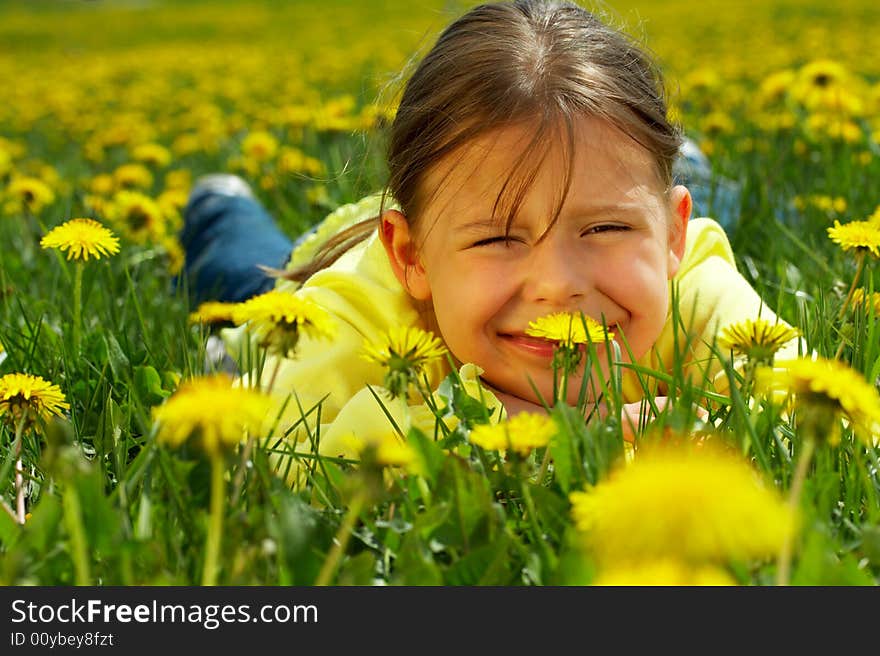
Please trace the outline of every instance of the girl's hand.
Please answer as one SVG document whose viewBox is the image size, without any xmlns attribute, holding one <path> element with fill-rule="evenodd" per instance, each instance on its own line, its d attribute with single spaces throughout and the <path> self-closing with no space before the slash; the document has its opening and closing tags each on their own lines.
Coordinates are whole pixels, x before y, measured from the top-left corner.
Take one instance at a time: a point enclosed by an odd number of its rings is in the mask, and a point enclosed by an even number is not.
<svg viewBox="0 0 880 656">
<path fill-rule="evenodd" d="M 622 416 L 621 421 L 624 441 L 634 442 L 639 426 L 643 426 L 656 418 L 651 405 L 643 402 L 624 404 L 621 411 Z M 660 396 L 653 399 L 658 412 L 662 412 L 668 403 L 668 397 Z M 709 419 L 708 411 L 697 405 L 695 409 L 697 415 L 700 420 L 705 421 Z M 641 412 L 644 407 L 644 413 Z"/>
<path fill-rule="evenodd" d="M 541 413 L 546 413 L 545 408 L 540 405 L 509 394 L 497 390 L 487 385 L 486 385 L 504 407 L 509 419 L 522 412 Z"/>
<path fill-rule="evenodd" d="M 622 405 L 621 413 L 621 423 L 624 441 L 634 442 L 640 426 L 644 426 L 654 420 L 656 417 L 650 404 L 641 401 Z M 497 390 L 488 386 L 505 408 L 509 419 L 522 412 L 530 412 L 534 413 L 547 412 L 543 406 Z M 654 397 L 654 403 L 658 412 L 662 412 L 670 400 L 665 396 Z M 709 417 L 708 413 L 704 408 L 697 406 L 696 412 L 699 419 L 706 422 Z M 599 408 L 600 416 L 604 418 L 608 412 L 603 404 Z"/>
</svg>

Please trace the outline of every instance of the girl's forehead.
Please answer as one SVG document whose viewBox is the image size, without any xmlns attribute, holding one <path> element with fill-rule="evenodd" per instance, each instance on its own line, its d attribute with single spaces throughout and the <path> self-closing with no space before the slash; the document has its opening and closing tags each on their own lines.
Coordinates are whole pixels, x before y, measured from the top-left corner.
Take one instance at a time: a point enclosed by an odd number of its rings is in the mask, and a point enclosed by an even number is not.
<svg viewBox="0 0 880 656">
<path fill-rule="evenodd" d="M 576 118 L 571 143 L 565 136 L 553 137 L 537 144 L 533 143 L 534 127 L 527 124 L 504 127 L 487 132 L 449 155 L 429 171 L 425 179 L 425 211 L 435 213 L 476 211 L 481 214 L 504 205 L 504 196 L 519 196 L 524 203 L 558 204 L 567 190 L 566 201 L 582 205 L 606 206 L 644 202 L 646 196 L 662 196 L 663 188 L 654 159 L 647 150 L 608 122 L 592 117 Z"/>
</svg>

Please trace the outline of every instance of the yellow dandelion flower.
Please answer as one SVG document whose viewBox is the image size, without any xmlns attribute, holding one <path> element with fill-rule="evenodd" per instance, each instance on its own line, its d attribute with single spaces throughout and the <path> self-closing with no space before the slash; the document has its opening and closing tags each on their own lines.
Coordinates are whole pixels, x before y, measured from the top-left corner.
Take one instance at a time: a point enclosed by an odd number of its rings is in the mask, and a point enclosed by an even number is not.
<svg viewBox="0 0 880 656">
<path fill-rule="evenodd" d="M 258 434 L 270 409 L 270 397 L 254 390 L 232 386 L 232 380 L 229 376 L 218 374 L 189 380 L 181 385 L 163 404 L 153 409 L 153 419 L 157 427 L 156 438 L 158 442 L 176 447 L 191 439 L 209 455 L 217 454 L 225 449 L 235 447 L 249 434 L 253 436 Z"/>
<path fill-rule="evenodd" d="M 800 331 L 783 323 L 772 323 L 765 319 L 760 318 L 753 320 L 747 320 L 726 326 L 721 330 L 717 343 L 723 348 L 748 357 L 751 361 L 764 362 L 771 362 L 776 352 L 792 340 L 800 336 Z"/>
<path fill-rule="evenodd" d="M 180 133 L 174 140 L 171 147 L 174 153 L 181 157 L 195 153 L 203 150 L 203 145 L 199 135 L 192 133 Z"/>
<path fill-rule="evenodd" d="M 122 229 L 127 237 L 136 243 L 142 244 L 149 241 L 156 242 L 160 241 L 167 231 L 163 212 L 156 201 L 140 192 L 124 190 L 117 193 L 114 197 L 109 213 L 116 225 Z"/>
<path fill-rule="evenodd" d="M 233 309 L 239 304 L 226 302 L 212 301 L 207 301 L 199 305 L 196 310 L 189 315 L 189 321 L 192 323 L 213 324 L 233 321 Z"/>
<path fill-rule="evenodd" d="M 782 100 L 785 96 L 795 79 L 795 72 L 791 70 L 783 70 L 772 74 L 762 80 L 759 87 L 758 94 L 761 104 L 769 104 L 776 101 Z"/>
<path fill-rule="evenodd" d="M 858 252 L 868 252 L 875 257 L 880 257 L 880 226 L 868 221 L 853 221 L 842 225 L 835 219 L 833 227 L 827 228 L 828 236 L 845 251 L 854 250 Z"/>
<path fill-rule="evenodd" d="M 737 584 L 731 575 L 721 568 L 709 565 L 696 565 L 668 559 L 640 563 L 630 563 L 621 567 L 612 567 L 602 571 L 592 584 L 599 586 L 732 586 Z"/>
<path fill-rule="evenodd" d="M 546 446 L 556 434 L 557 430 L 555 422 L 546 414 L 522 412 L 516 415 L 510 419 L 496 424 L 485 424 L 477 425 L 471 432 L 469 440 L 484 449 L 500 451 L 510 449 L 521 456 L 526 458 L 533 449 Z"/>
<path fill-rule="evenodd" d="M 242 143 L 242 153 L 247 158 L 257 162 L 266 162 L 271 160 L 275 155 L 278 149 L 278 141 L 273 135 L 265 131 L 256 131 L 247 135 Z"/>
<path fill-rule="evenodd" d="M 720 135 L 735 133 L 736 128 L 736 124 L 732 118 L 727 114 L 719 111 L 715 111 L 710 113 L 704 117 L 700 124 L 703 132 L 709 136 L 716 137 Z"/>
<path fill-rule="evenodd" d="M 317 304 L 284 291 L 273 290 L 239 303 L 233 310 L 233 322 L 238 325 L 247 324 L 260 345 L 289 358 L 294 354 L 301 334 L 305 334 L 312 339 L 332 339 L 336 332 L 336 327 L 331 315 Z"/>
<path fill-rule="evenodd" d="M 137 161 L 159 168 L 167 166 L 170 162 L 172 158 L 171 152 L 166 148 L 159 144 L 150 142 L 138 145 L 132 151 L 132 157 Z"/>
<path fill-rule="evenodd" d="M 192 172 L 188 169 L 176 169 L 166 173 L 164 177 L 164 185 L 167 190 L 183 190 L 184 192 L 188 192 L 191 186 L 192 180 Z"/>
<path fill-rule="evenodd" d="M 770 556 L 776 554 L 783 543 L 795 530 L 796 521 L 790 509 L 777 492 L 763 486 L 752 468 L 742 458 L 705 445 L 698 448 L 680 444 L 674 447 L 643 449 L 634 462 L 614 471 L 610 476 L 588 491 L 571 493 L 572 513 L 576 526 L 601 566 L 666 559 L 692 563 L 708 563 Z"/>
<path fill-rule="evenodd" d="M 418 459 L 416 453 L 412 447 L 393 431 L 389 431 L 381 434 L 371 434 L 369 439 L 353 434 L 344 438 L 344 442 L 350 449 L 356 453 L 361 460 L 370 461 L 381 466 L 400 467 L 412 473 L 418 473 Z"/>
<path fill-rule="evenodd" d="M 579 313 L 559 312 L 541 317 L 529 323 L 529 327 L 525 331 L 527 335 L 558 342 L 562 346 L 570 348 L 577 344 L 596 343 L 605 342 L 606 332 L 600 323 L 590 317 Z M 608 341 L 614 339 L 614 333 L 608 332 L 607 336 Z"/>
<path fill-rule="evenodd" d="M 43 249 L 54 248 L 67 253 L 67 259 L 88 260 L 90 256 L 96 259 L 118 253 L 120 249 L 119 244 L 119 239 L 108 229 L 95 220 L 87 218 L 74 218 L 48 232 L 41 240 L 40 244 Z"/>
<path fill-rule="evenodd" d="M 315 158 L 308 156 L 297 148 L 283 147 L 279 150 L 277 165 L 278 172 L 284 174 L 303 174 L 315 176 L 323 174 L 326 170 L 323 162 Z"/>
<path fill-rule="evenodd" d="M 866 292 L 865 288 L 858 288 L 853 291 L 852 302 L 854 306 L 873 307 L 873 311 L 876 316 L 880 316 L 880 293 L 875 292 L 869 295 Z"/>
<path fill-rule="evenodd" d="M 0 145 L 0 177 L 4 176 L 12 170 L 12 156 L 5 150 Z"/>
<path fill-rule="evenodd" d="M 403 395 L 411 383 L 417 380 L 427 365 L 445 356 L 447 350 L 440 339 L 431 333 L 414 326 L 394 326 L 376 341 L 365 340 L 362 350 L 362 358 L 378 364 L 387 369 L 384 385 L 394 397 Z"/>
<path fill-rule="evenodd" d="M 55 195 L 52 189 L 42 180 L 34 177 L 16 177 L 7 185 L 6 194 L 11 202 L 11 211 L 27 211 L 33 213 L 37 213 L 55 200 Z"/>
<path fill-rule="evenodd" d="M 114 178 L 108 174 L 98 174 L 91 179 L 88 184 L 89 191 L 102 196 L 107 196 L 113 193 L 116 184 Z"/>
<path fill-rule="evenodd" d="M 783 391 L 793 395 L 796 406 L 807 413 L 807 420 L 812 423 L 818 419 L 813 414 L 818 413 L 818 418 L 825 426 L 842 415 L 850 422 L 854 432 L 867 442 L 873 441 L 880 433 L 880 395 L 875 387 L 858 372 L 840 361 L 817 357 L 816 359 L 804 358 L 778 362 L 774 368 L 763 368 L 758 371 L 758 386 L 766 392 Z M 839 426 L 830 426 L 831 433 L 827 435 L 815 434 L 816 439 L 827 438 L 832 444 L 839 441 Z"/>
<path fill-rule="evenodd" d="M 59 387 L 39 376 L 19 373 L 5 374 L 0 380 L 0 417 L 10 428 L 14 428 L 24 419 L 26 429 L 32 426 L 39 420 L 44 420 L 54 415 L 58 415 L 70 407 Z"/>
<path fill-rule="evenodd" d="M 113 175 L 114 180 L 118 189 L 150 189 L 153 184 L 153 175 L 148 168 L 141 164 L 137 163 L 129 163 L 120 166 L 114 170 Z"/>
</svg>

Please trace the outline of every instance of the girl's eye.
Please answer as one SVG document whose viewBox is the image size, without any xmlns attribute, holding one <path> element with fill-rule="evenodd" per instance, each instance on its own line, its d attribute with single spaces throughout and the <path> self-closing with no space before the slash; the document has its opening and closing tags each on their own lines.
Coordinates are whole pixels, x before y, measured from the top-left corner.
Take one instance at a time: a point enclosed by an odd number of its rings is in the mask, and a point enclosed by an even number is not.
<svg viewBox="0 0 880 656">
<path fill-rule="evenodd" d="M 472 244 L 472 247 L 478 247 L 499 244 L 508 246 L 517 241 L 515 238 L 504 236 L 503 235 L 482 239 L 477 241 Z"/>
<path fill-rule="evenodd" d="M 629 230 L 628 226 L 621 224 L 600 224 L 591 226 L 582 232 L 582 236 L 596 234 L 612 232 L 621 232 Z"/>
</svg>

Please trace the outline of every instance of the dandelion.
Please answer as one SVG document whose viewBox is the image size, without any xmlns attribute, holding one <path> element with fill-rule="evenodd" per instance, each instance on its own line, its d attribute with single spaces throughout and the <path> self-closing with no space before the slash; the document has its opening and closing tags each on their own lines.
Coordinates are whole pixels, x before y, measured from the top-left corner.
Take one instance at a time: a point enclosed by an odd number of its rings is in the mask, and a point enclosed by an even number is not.
<svg viewBox="0 0 880 656">
<path fill-rule="evenodd" d="M 95 194 L 102 196 L 107 196 L 113 193 L 116 187 L 115 179 L 110 174 L 98 174 L 88 182 L 88 189 Z"/>
<path fill-rule="evenodd" d="M 133 158 L 138 161 L 158 168 L 165 167 L 170 163 L 172 156 L 169 150 L 160 144 L 150 142 L 141 144 L 135 147 L 132 152 Z"/>
<path fill-rule="evenodd" d="M 23 465 L 21 455 L 22 438 L 24 431 L 33 429 L 39 421 L 43 421 L 55 415 L 61 415 L 63 410 L 69 409 L 69 405 L 59 387 L 39 376 L 19 373 L 5 374 L 0 380 L 0 420 L 15 432 L 13 451 L 15 459 L 16 518 L 19 524 L 25 524 L 25 512 L 23 474 Z"/>
<path fill-rule="evenodd" d="M 98 222 L 89 218 L 74 218 L 48 232 L 42 239 L 40 244 L 43 249 L 54 248 L 67 253 L 67 259 L 88 260 L 90 256 L 99 259 L 103 256 L 113 255 L 119 252 L 119 240 L 113 233 Z"/>
<path fill-rule="evenodd" d="M 719 334 L 718 343 L 721 347 L 747 357 L 751 361 L 758 363 L 772 363 L 773 357 L 778 351 L 792 340 L 800 336 L 800 331 L 783 323 L 772 323 L 765 319 L 760 318 L 753 320 L 747 320 L 724 327 Z"/>
<path fill-rule="evenodd" d="M 560 312 L 547 315 L 530 322 L 525 335 L 557 342 L 551 366 L 554 372 L 554 399 L 567 398 L 568 377 L 578 368 L 582 355 L 581 345 L 592 343 L 603 343 L 607 338 L 609 342 L 614 339 L 614 333 L 608 331 L 597 321 L 581 313 Z M 561 381 L 557 375 L 561 371 Z M 616 344 L 612 343 L 612 348 L 616 348 Z"/>
<path fill-rule="evenodd" d="M 237 325 L 248 324 L 250 330 L 261 346 L 284 357 L 290 357 L 294 354 L 301 335 L 305 334 L 312 339 L 332 339 L 335 335 L 336 327 L 330 314 L 315 303 L 284 291 L 272 290 L 238 304 L 232 311 L 233 322 Z"/>
<path fill-rule="evenodd" d="M 795 529 L 795 516 L 774 491 L 765 488 L 749 465 L 738 457 L 704 445 L 699 449 L 681 445 L 645 451 L 630 465 L 618 470 L 588 491 L 571 493 L 572 513 L 576 527 L 602 567 L 669 559 L 688 564 L 715 564 L 733 560 L 764 557 L 777 551 L 783 542 Z"/>
<path fill-rule="evenodd" d="M 365 340 L 362 351 L 362 358 L 378 364 L 386 369 L 384 384 L 394 398 L 404 395 L 412 383 L 417 381 L 427 365 L 445 356 L 447 351 L 441 340 L 431 333 L 414 326 L 394 326 L 376 341 Z"/>
<path fill-rule="evenodd" d="M 852 304 L 855 306 L 860 306 L 867 309 L 873 307 L 873 311 L 876 316 L 880 316 L 880 293 L 876 292 L 868 294 L 864 288 L 857 288 L 854 292 L 852 298 Z"/>
<path fill-rule="evenodd" d="M 388 431 L 377 435 L 372 433 L 367 439 L 354 434 L 350 435 L 344 442 L 363 460 L 370 460 L 381 466 L 402 467 L 416 474 L 414 467 L 417 461 L 416 454 L 412 447 L 406 442 L 394 431 Z"/>
<path fill-rule="evenodd" d="M 38 178 L 30 177 L 17 177 L 12 180 L 7 187 L 6 192 L 9 202 L 5 209 L 9 214 L 19 211 L 26 211 L 32 214 L 37 214 L 46 206 L 55 201 L 55 194 L 47 184 Z"/>
<path fill-rule="evenodd" d="M 141 244 L 151 241 L 160 241 L 166 232 L 164 214 L 157 202 L 148 196 L 136 191 L 123 190 L 115 194 L 110 212 L 113 219 L 124 231 L 127 236 L 135 242 Z"/>
<path fill-rule="evenodd" d="M 874 257 L 880 257 L 880 226 L 870 221 L 854 221 L 842 224 L 836 219 L 833 227 L 827 228 L 827 232 L 832 241 L 837 244 L 845 251 L 855 250 L 857 254 L 869 253 Z"/>
<path fill-rule="evenodd" d="M 5 374 L 0 380 L 0 417 L 11 429 L 23 421 L 26 428 L 31 428 L 38 420 L 45 420 L 54 415 L 60 415 L 63 410 L 69 409 L 69 405 L 59 387 L 39 376 L 20 373 Z"/>
<path fill-rule="evenodd" d="M 834 226 L 827 229 L 830 238 L 845 251 L 854 250 L 857 258 L 857 268 L 847 296 L 839 312 L 839 318 L 843 316 L 851 301 L 854 291 L 864 269 L 866 256 L 869 252 L 875 258 L 880 257 L 880 226 L 870 221 L 855 221 L 845 224 L 841 224 L 835 219 Z"/>
<path fill-rule="evenodd" d="M 202 585 L 215 585 L 217 576 L 225 497 L 225 453 L 240 443 L 246 434 L 258 434 L 270 407 L 269 397 L 253 390 L 232 386 L 230 376 L 218 374 L 188 381 L 160 406 L 153 409 L 157 442 L 174 447 L 191 440 L 208 455 L 211 465 L 211 492 L 210 511 Z"/>
<path fill-rule="evenodd" d="M 530 322 L 526 331 L 527 335 L 546 339 L 557 342 L 561 345 L 571 348 L 579 344 L 602 342 L 606 339 L 606 332 L 602 325 L 590 317 L 577 313 L 559 312 L 542 317 Z M 614 333 L 608 332 L 607 337 L 608 341 L 614 339 Z"/>
<path fill-rule="evenodd" d="M 192 439 L 207 454 L 212 455 L 234 447 L 242 441 L 246 433 L 258 433 L 269 409 L 269 397 L 255 391 L 233 386 L 230 378 L 223 373 L 190 380 L 182 384 L 175 393 L 153 411 L 153 418 L 157 426 L 157 442 L 176 447 Z"/>
<path fill-rule="evenodd" d="M 213 301 L 208 301 L 200 304 L 194 312 L 190 313 L 189 320 L 192 323 L 210 324 L 229 323 L 233 322 L 233 309 L 239 304 L 235 303 Z"/>
<path fill-rule="evenodd" d="M 758 384 L 761 389 L 768 392 L 783 391 L 793 395 L 795 403 L 802 415 L 801 426 L 816 439 L 821 441 L 826 438 L 833 444 L 838 443 L 840 438 L 839 426 L 835 425 L 835 420 L 844 417 L 849 421 L 854 432 L 869 444 L 880 431 L 880 394 L 862 375 L 845 364 L 835 360 L 820 358 L 799 358 L 777 363 L 775 368 L 763 368 L 758 371 Z"/>
<path fill-rule="evenodd" d="M 664 559 L 643 563 L 630 564 L 620 567 L 612 567 L 601 572 L 593 584 L 597 586 L 732 586 L 737 583 L 726 571 L 716 566 L 694 565 L 670 559 Z"/>
<path fill-rule="evenodd" d="M 138 163 L 128 163 L 120 166 L 114 170 L 113 175 L 114 180 L 118 189 L 128 190 L 139 189 L 150 189 L 153 185 L 154 180 L 153 175 L 147 167 Z"/>
<path fill-rule="evenodd" d="M 825 441 L 836 445 L 840 440 L 840 418 L 848 420 L 855 434 L 870 444 L 874 443 L 880 431 L 880 396 L 875 387 L 866 381 L 859 373 L 837 360 L 799 358 L 791 361 L 777 363 L 777 369 L 764 368 L 758 371 L 759 385 L 767 391 L 782 390 L 793 396 L 797 411 L 801 448 L 791 480 L 789 503 L 792 509 L 797 508 L 810 462 L 817 443 Z M 780 550 L 777 580 L 780 585 L 787 584 L 790 569 L 791 543 L 787 540 Z"/>
<path fill-rule="evenodd" d="M 527 457 L 533 449 L 547 446 L 557 432 L 556 423 L 546 414 L 522 412 L 503 422 L 496 424 L 479 424 L 472 430 L 469 438 L 470 442 L 484 449 L 500 451 L 510 449 L 522 457 Z"/>
<path fill-rule="evenodd" d="M 67 260 L 76 259 L 73 293 L 73 341 L 74 353 L 79 353 L 81 327 L 83 262 L 88 260 L 90 256 L 98 259 L 106 255 L 112 255 L 119 252 L 119 241 L 111 231 L 92 219 L 78 218 L 70 220 L 47 233 L 40 242 L 42 248 L 54 248 L 67 253 Z"/>
<path fill-rule="evenodd" d="M 278 149 L 278 141 L 273 135 L 265 131 L 256 131 L 247 135 L 242 143 L 242 152 L 246 158 L 253 160 L 260 163 L 270 161 L 275 155 Z"/>
</svg>

